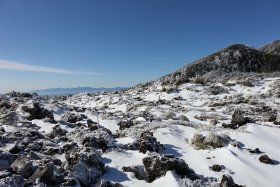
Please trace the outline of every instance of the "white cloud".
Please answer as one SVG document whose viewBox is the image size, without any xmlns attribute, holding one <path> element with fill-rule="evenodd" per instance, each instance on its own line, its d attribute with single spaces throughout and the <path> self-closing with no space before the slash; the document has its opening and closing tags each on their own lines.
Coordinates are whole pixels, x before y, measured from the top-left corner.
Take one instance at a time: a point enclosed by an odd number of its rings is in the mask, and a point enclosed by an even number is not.
<svg viewBox="0 0 280 187">
<path fill-rule="evenodd" d="M 48 67 L 40 66 L 29 65 L 27 64 L 10 61 L 2 60 L 0 60 L 0 69 L 4 69 L 15 70 L 24 71 L 41 72 L 51 73 L 64 74 L 81 75 L 102 75 L 99 73 L 88 72 L 78 71 L 74 71 L 62 69 Z"/>
</svg>

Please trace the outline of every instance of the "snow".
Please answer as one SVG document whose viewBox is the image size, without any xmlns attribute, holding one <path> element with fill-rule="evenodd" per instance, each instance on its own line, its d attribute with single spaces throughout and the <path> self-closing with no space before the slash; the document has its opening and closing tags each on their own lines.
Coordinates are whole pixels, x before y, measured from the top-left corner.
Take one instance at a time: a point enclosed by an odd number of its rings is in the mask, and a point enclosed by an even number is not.
<svg viewBox="0 0 280 187">
<path fill-rule="evenodd" d="M 235 130 L 222 128 L 222 123 L 230 123 L 232 113 L 235 108 L 245 108 L 249 103 L 231 104 L 226 104 L 216 108 L 210 107 L 209 104 L 213 102 L 228 101 L 230 97 L 236 97 L 240 95 L 245 98 L 249 98 L 254 97 L 257 101 L 260 100 L 268 106 L 275 108 L 279 108 L 280 100 L 268 94 L 273 83 L 279 79 L 275 78 L 259 80 L 254 82 L 255 87 L 248 87 L 238 84 L 226 87 L 230 92 L 216 95 L 207 95 L 206 90 L 210 85 L 201 85 L 189 83 L 180 86 L 178 93 L 169 93 L 158 91 L 133 92 L 122 94 L 95 95 L 79 94 L 69 98 L 61 105 L 57 105 L 45 104 L 45 108 L 53 112 L 55 120 L 59 121 L 65 112 L 68 112 L 65 106 L 72 106 L 83 107 L 87 109 L 83 114 L 100 125 L 110 130 L 116 137 L 112 147 L 106 152 L 102 154 L 102 160 L 106 165 L 105 173 L 98 179 L 103 179 L 121 183 L 126 186 L 147 187 L 151 186 L 174 187 L 181 186 L 179 177 L 172 171 L 150 183 L 135 178 L 132 173 L 126 173 L 122 171 L 122 166 L 139 166 L 143 167 L 142 159 L 157 153 L 148 152 L 144 154 L 136 150 L 121 149 L 125 145 L 133 142 L 142 132 L 147 131 L 153 132 L 155 138 L 162 144 L 164 148 L 158 155 L 173 154 L 175 157 L 183 159 L 196 173 L 205 177 L 213 178 L 219 178 L 225 174 L 230 174 L 236 183 L 250 187 L 263 187 L 261 186 L 273 187 L 280 186 L 280 177 L 278 177 L 280 170 L 280 152 L 278 148 L 280 144 L 280 128 L 271 122 L 255 121 Z M 205 135 L 211 133 L 224 134 L 228 135 L 233 139 L 241 143 L 240 148 L 229 145 L 221 148 L 201 150 L 197 150 L 190 144 L 190 140 L 196 132 Z M 63 123 L 53 124 L 39 120 L 34 120 L 31 122 L 40 127 L 39 131 L 45 134 L 49 134 L 55 125 L 59 125 L 69 132 L 75 131 L 78 127 L 72 128 Z M 263 154 L 252 154 L 247 150 L 258 148 L 267 155 L 274 161 L 274 165 L 267 165 L 259 162 L 259 157 Z M 127 118 L 132 118 L 136 125 L 120 132 L 118 122 Z M 183 115 L 189 119 L 190 122 L 164 118 L 170 113 L 174 113 L 176 117 Z M 225 169 L 220 172 L 214 172 L 208 168 L 214 164 L 225 165 Z M 160 120 L 151 122 L 147 122 L 145 118 L 139 114 L 145 112 Z M 209 119 L 197 118 L 201 116 L 210 116 L 218 119 L 219 123 L 216 125 L 212 125 Z M 5 132 L 13 132 L 18 128 L 8 125 L 3 125 Z M 65 154 L 55 156 L 65 162 Z M 160 104 L 159 100 L 166 100 L 172 104 Z M 4 150 L 8 149 L 14 144 L 7 144 Z M 184 100 L 175 100 L 174 97 L 182 97 Z M 26 105 L 31 105 L 33 101 L 28 101 Z M 21 116 L 25 115 L 22 111 L 18 110 Z M 227 83 L 236 83 L 236 81 L 230 81 Z M 218 86 L 224 86 L 221 84 L 214 84 Z M 140 101 L 135 99 L 140 97 Z"/>
<path fill-rule="evenodd" d="M 163 151 L 159 153 L 160 155 L 171 154 L 186 161 L 186 162 L 196 173 L 205 177 L 214 178 L 219 178 L 225 174 L 230 174 L 236 183 L 250 187 L 260 187 L 264 186 L 275 187 L 280 185 L 280 178 L 278 177 L 280 169 L 280 152 L 278 148 L 280 144 L 280 129 L 271 123 L 267 122 L 261 123 L 250 123 L 236 130 L 221 128 L 221 123 L 229 123 L 231 118 L 232 113 L 228 111 L 228 108 L 242 107 L 242 104 L 237 104 L 233 106 L 222 106 L 213 110 L 208 106 L 211 102 L 224 100 L 227 101 L 227 97 L 235 97 L 240 95 L 246 98 L 255 97 L 262 100 L 268 105 L 274 107 L 279 107 L 280 100 L 269 96 L 265 98 L 261 96 L 270 92 L 271 86 L 278 78 L 260 80 L 253 82 L 254 87 L 248 87 L 238 84 L 231 80 L 227 83 L 232 83 L 237 85 L 225 87 L 229 92 L 216 95 L 208 95 L 205 90 L 210 86 L 188 83 L 179 87 L 179 92 L 175 93 L 169 93 L 157 91 L 146 91 L 139 94 L 133 91 L 122 95 L 114 94 L 107 95 L 89 96 L 86 94 L 78 94 L 69 99 L 65 102 L 67 105 L 98 109 L 106 106 L 105 111 L 114 113 L 119 111 L 127 115 L 129 106 L 135 106 L 134 114 L 142 112 L 147 112 L 163 120 L 159 123 L 147 123 L 145 119 L 140 115 L 133 120 L 139 124 L 126 132 L 124 137 L 116 138 L 115 145 L 122 146 L 131 143 L 135 140 L 135 134 L 139 134 L 146 130 L 152 131 L 157 139 L 164 147 Z M 167 172 L 166 175 L 159 178 L 152 183 L 148 183 L 144 180 L 139 180 L 134 177 L 132 173 L 126 173 L 122 171 L 122 166 L 143 166 L 142 159 L 152 153 L 141 154 L 137 151 L 117 149 L 112 149 L 102 155 L 103 162 L 106 164 L 106 171 L 100 179 L 110 180 L 114 182 L 118 182 L 126 186 L 146 187 L 153 186 L 160 186 L 164 187 L 177 186 L 181 186 L 178 176 L 172 171 Z M 189 142 L 195 133 L 201 133 L 205 135 L 211 132 L 215 132 L 219 134 L 226 134 L 243 145 L 240 149 L 231 145 L 221 148 L 202 150 L 195 149 Z M 109 129 L 114 133 L 119 132 L 118 122 L 120 118 L 111 119 L 101 118 L 99 114 L 87 111 L 85 114 L 94 121 L 99 121 L 100 125 Z M 174 112 L 176 116 L 184 115 L 190 120 L 191 126 L 184 126 L 170 120 L 164 120 L 164 116 L 170 112 Z M 267 165 L 259 162 L 258 158 L 262 155 L 249 153 L 248 148 L 253 149 L 258 148 L 274 160 L 275 165 Z M 220 123 L 216 126 L 211 125 L 209 120 L 196 119 L 202 115 L 208 115 L 217 117 Z M 170 101 L 171 104 L 144 105 L 134 99 L 139 97 L 145 102 L 155 103 L 160 100 Z M 225 169 L 220 172 L 214 172 L 208 168 L 214 164 L 225 165 Z M 50 124 L 38 123 L 44 131 L 49 132 L 51 126 L 45 127 Z M 176 105 L 181 106 L 182 110 L 177 112 Z M 174 100 L 175 97 L 182 97 L 184 100 Z M 55 118 L 59 118 L 60 113 L 56 113 Z M 239 53 L 237 51 L 234 56 L 239 57 Z M 221 84 L 216 84 L 216 86 L 224 86 Z M 162 89 L 159 85 L 156 89 Z"/>
<path fill-rule="evenodd" d="M 53 128 L 56 124 L 52 124 L 52 123 L 45 122 L 42 120 L 32 120 L 32 124 L 33 123 L 40 127 L 39 132 L 41 132 L 45 134 L 50 134 L 52 132 Z"/>
<path fill-rule="evenodd" d="M 4 125 L 2 126 L 6 132 L 12 132 L 16 131 L 16 127 L 15 127 L 8 125 Z"/>
<path fill-rule="evenodd" d="M 88 116 L 88 118 L 95 122 L 96 122 L 100 123 L 98 124 L 106 128 L 111 129 L 109 130 L 113 133 L 116 133 L 118 131 L 119 127 L 117 124 L 118 122 L 115 120 L 109 120 L 103 119 L 97 116 L 99 115 L 94 113 L 88 112 L 84 113 Z"/>
</svg>

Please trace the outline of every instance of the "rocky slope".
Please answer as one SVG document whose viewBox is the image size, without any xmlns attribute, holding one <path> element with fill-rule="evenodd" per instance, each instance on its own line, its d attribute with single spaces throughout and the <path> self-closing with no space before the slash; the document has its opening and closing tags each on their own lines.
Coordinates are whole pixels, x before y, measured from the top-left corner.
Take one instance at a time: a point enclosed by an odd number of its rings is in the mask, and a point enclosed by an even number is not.
<svg viewBox="0 0 280 187">
<path fill-rule="evenodd" d="M 190 82 L 189 80 L 199 76 L 201 77 L 205 77 L 208 79 L 213 79 L 215 82 L 220 80 L 219 76 L 229 75 L 230 73 L 234 74 L 238 72 L 238 77 L 240 73 L 249 73 L 253 72 L 262 73 L 270 73 L 275 72 L 280 70 L 280 41 L 275 41 L 270 44 L 266 45 L 259 49 L 257 49 L 240 44 L 232 45 L 188 65 L 187 65 L 172 73 L 162 77 L 159 80 L 150 82 L 143 85 L 146 86 L 152 84 L 160 84 L 164 86 L 175 87 L 184 83 Z"/>
<path fill-rule="evenodd" d="M 173 83 L 181 79 L 170 74 L 156 81 L 134 87 L 125 91 L 93 93 L 83 93 L 72 96 L 58 96 L 46 97 L 29 94 L 12 92 L 1 96 L 0 107 L 0 187 L 47 186 L 164 186 L 211 186 L 215 187 L 222 186 L 274 187 L 279 186 L 280 154 L 278 147 L 280 143 L 280 75 L 278 71 L 279 62 L 275 52 L 278 46 L 275 42 L 259 50 L 239 45 L 234 45 L 179 70 L 186 73 L 180 75 L 182 79 L 180 83 Z M 223 57 L 220 66 L 216 66 L 216 56 Z M 242 57 L 235 58 L 238 49 Z M 273 56 L 272 60 L 265 61 L 268 56 Z M 258 60 L 250 60 L 251 56 Z"/>
<path fill-rule="evenodd" d="M 260 48 L 260 51 L 262 51 L 268 54 L 273 55 L 280 55 L 280 40 L 277 40 L 273 42 L 264 46 L 265 47 Z"/>
</svg>

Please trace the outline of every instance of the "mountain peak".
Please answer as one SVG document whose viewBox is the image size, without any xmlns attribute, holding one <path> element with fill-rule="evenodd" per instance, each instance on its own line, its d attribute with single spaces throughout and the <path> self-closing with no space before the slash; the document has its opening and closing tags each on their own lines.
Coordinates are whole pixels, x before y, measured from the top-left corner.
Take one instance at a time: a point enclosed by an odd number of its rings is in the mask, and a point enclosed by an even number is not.
<svg viewBox="0 0 280 187">
<path fill-rule="evenodd" d="M 280 52 L 280 39 L 267 45 L 260 49 L 253 48 L 243 44 L 234 44 L 220 50 L 183 67 L 172 73 L 162 77 L 158 81 L 163 85 L 179 85 L 187 81 L 191 78 L 199 76 L 203 76 L 207 74 L 215 72 L 220 74 L 223 75 L 230 73 L 244 73 L 248 72 L 263 73 L 269 73 L 273 72 L 280 71 Z"/>
<path fill-rule="evenodd" d="M 276 40 L 271 43 L 266 45 L 259 49 L 262 51 L 272 55 L 280 55 L 280 40 Z"/>
</svg>

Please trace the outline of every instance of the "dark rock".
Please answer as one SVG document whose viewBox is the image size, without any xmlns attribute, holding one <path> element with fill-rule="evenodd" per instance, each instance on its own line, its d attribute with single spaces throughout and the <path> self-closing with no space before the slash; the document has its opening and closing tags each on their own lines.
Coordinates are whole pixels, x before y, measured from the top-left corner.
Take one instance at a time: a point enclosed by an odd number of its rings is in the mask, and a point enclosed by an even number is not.
<svg viewBox="0 0 280 187">
<path fill-rule="evenodd" d="M 9 152 L 13 154 L 17 154 L 23 151 L 24 150 L 23 147 L 16 143 L 13 148 L 11 148 Z"/>
<path fill-rule="evenodd" d="M 252 149 L 248 149 L 250 153 L 258 154 L 263 153 L 258 149 L 260 148 L 257 148 L 253 150 Z"/>
<path fill-rule="evenodd" d="M 0 171 L 9 170 L 10 168 L 9 161 L 5 159 L 0 159 Z"/>
<path fill-rule="evenodd" d="M 36 152 L 40 152 L 42 150 L 43 144 L 42 142 L 34 142 L 28 145 L 28 147 L 29 149 Z"/>
<path fill-rule="evenodd" d="M 179 96 L 172 98 L 177 101 L 184 101 L 185 99 L 183 97 Z"/>
<path fill-rule="evenodd" d="M 68 116 L 67 122 L 72 123 L 76 123 L 78 121 L 78 117 L 76 115 L 72 114 Z"/>
<path fill-rule="evenodd" d="M 69 113 L 65 114 L 62 118 L 62 120 L 68 123 L 70 123 L 74 124 L 78 121 L 81 121 L 87 118 L 84 114 L 80 114 L 80 115 L 73 113 Z"/>
<path fill-rule="evenodd" d="M 30 130 L 30 134 L 33 138 L 40 139 L 45 139 L 44 135 L 43 135 L 39 132 L 35 130 L 31 131 Z"/>
<path fill-rule="evenodd" d="M 90 172 L 84 163 L 79 163 L 75 165 L 74 164 L 73 170 L 73 174 L 74 176 L 79 182 L 82 186 L 90 186 L 91 182 L 92 184 L 92 179 L 90 175 Z"/>
<path fill-rule="evenodd" d="M 107 150 L 108 146 L 106 142 L 103 138 L 89 137 L 85 137 L 82 143 L 85 146 L 89 147 L 93 147 L 97 149 Z"/>
<path fill-rule="evenodd" d="M 223 165 L 219 165 L 215 164 L 212 166 L 208 168 L 211 170 L 217 172 L 219 172 L 225 168 Z"/>
<path fill-rule="evenodd" d="M 77 179 L 82 186 L 88 186 L 94 182 L 97 177 L 101 176 L 104 171 L 104 166 L 105 166 L 98 158 L 95 154 L 81 154 L 79 160 L 79 162 L 73 166 L 73 169 L 72 169 L 74 177 Z"/>
<path fill-rule="evenodd" d="M 78 150 L 75 146 L 75 148 L 70 151 L 72 152 L 64 151 L 66 152 L 65 157 L 66 160 L 69 166 L 71 167 L 79 162 L 79 160 L 80 154 L 78 153 L 79 149 Z"/>
<path fill-rule="evenodd" d="M 59 159 L 54 159 L 51 161 L 55 164 L 53 165 L 60 166 L 62 165 L 62 161 Z"/>
<path fill-rule="evenodd" d="M 80 161 L 86 164 L 87 167 L 92 167 L 102 171 L 104 170 L 104 165 L 105 167 L 104 163 L 101 162 L 96 154 L 92 153 L 88 153 L 90 154 L 81 154 L 80 157 Z"/>
<path fill-rule="evenodd" d="M 0 132 L 6 133 L 4 132 L 6 132 L 4 128 L 5 127 L 0 127 Z"/>
<path fill-rule="evenodd" d="M 244 187 L 241 185 L 235 184 L 231 176 L 229 175 L 223 175 L 220 180 L 219 186 L 222 187 Z"/>
<path fill-rule="evenodd" d="M 159 143 L 161 142 L 157 142 L 156 138 L 154 137 L 152 132 L 151 132 L 145 131 L 147 132 L 143 132 L 140 136 L 140 139 L 139 139 L 135 141 L 131 144 L 128 145 L 128 148 L 132 150 L 139 150 L 140 152 L 145 154 L 148 151 L 154 152 L 158 152 L 162 150 L 163 148 L 163 146 Z"/>
<path fill-rule="evenodd" d="M 263 155 L 259 158 L 260 163 L 261 162 L 262 163 L 269 164 L 273 164 L 273 161 L 265 154 Z"/>
<path fill-rule="evenodd" d="M 122 167 L 122 170 L 125 172 L 129 172 L 133 173 L 135 177 L 139 180 L 145 180 L 146 178 L 145 172 L 143 167 L 139 166 L 125 167 L 126 166 Z"/>
<path fill-rule="evenodd" d="M 5 115 L 0 118 L 0 123 L 5 124 L 7 124 L 11 126 L 15 126 L 17 124 L 18 120 L 18 116 L 17 112 L 11 111 L 13 112 L 9 112 Z"/>
<path fill-rule="evenodd" d="M 90 125 L 97 125 L 97 122 L 92 121 L 91 119 L 87 119 L 87 124 Z"/>
<path fill-rule="evenodd" d="M 31 160 L 42 160 L 42 157 L 37 154 L 37 153 L 30 151 L 28 154 L 28 158 Z"/>
<path fill-rule="evenodd" d="M 55 125 L 57 126 L 53 127 L 53 129 L 49 136 L 52 138 L 63 136 L 65 136 L 67 132 L 66 130 L 61 128 L 60 125 Z"/>
<path fill-rule="evenodd" d="M 24 187 L 24 178 L 22 176 L 18 175 L 12 175 L 14 176 L 10 176 L 5 178 L 0 179 L 0 187 Z"/>
<path fill-rule="evenodd" d="M 246 124 L 246 121 L 244 117 L 243 118 L 243 113 L 242 111 L 237 109 L 238 110 L 235 110 L 232 116 L 231 124 L 235 125 L 236 126 L 241 126 Z"/>
<path fill-rule="evenodd" d="M 148 182 L 152 182 L 157 178 L 165 175 L 167 171 L 175 171 L 178 175 L 182 177 L 186 177 L 192 180 L 194 180 L 198 179 L 198 177 L 193 170 L 189 168 L 185 161 L 181 159 L 175 158 L 162 157 L 162 158 L 155 156 L 151 157 L 147 157 L 143 158 L 143 163 L 145 168 L 147 179 Z"/>
<path fill-rule="evenodd" d="M 232 116 L 231 124 L 223 124 L 222 126 L 226 128 L 230 128 L 235 129 L 239 128 L 239 127 L 244 125 L 250 122 L 254 122 L 252 120 L 247 117 L 245 117 L 243 116 L 243 112 L 241 110 L 237 109 L 238 110 L 235 110 Z"/>
<path fill-rule="evenodd" d="M 268 118 L 269 123 L 270 122 L 274 122 L 277 118 L 277 114 L 275 113 L 271 113 Z"/>
<path fill-rule="evenodd" d="M 10 108 L 11 106 L 9 102 L 7 101 L 1 101 L 0 104 L 0 109 L 5 107 L 6 108 Z"/>
<path fill-rule="evenodd" d="M 60 149 L 59 148 L 49 147 L 43 152 L 45 155 L 54 155 L 60 153 Z"/>
<path fill-rule="evenodd" d="M 63 145 L 64 152 L 69 152 L 71 150 L 75 150 L 73 149 L 78 147 L 77 143 L 73 142 L 71 143 L 70 143 Z"/>
<path fill-rule="evenodd" d="M 21 125 L 21 127 L 24 127 L 31 128 L 35 126 L 36 125 L 31 123 L 33 122 L 23 122 Z"/>
<path fill-rule="evenodd" d="M 18 158 L 17 155 L 12 154 L 7 152 L 4 152 L 0 151 L 0 160 L 7 160 L 9 165 L 10 165 Z"/>
<path fill-rule="evenodd" d="M 129 120 L 125 121 L 120 121 L 118 124 L 120 130 L 125 130 L 123 129 L 129 128 L 133 126 L 134 126 L 134 125 L 133 121 Z"/>
<path fill-rule="evenodd" d="M 243 80 L 245 81 L 237 82 L 240 84 L 247 87 L 254 87 L 254 85 L 252 81 L 248 80 Z"/>
<path fill-rule="evenodd" d="M 94 131 L 98 129 L 98 125 L 97 122 L 94 122 L 90 119 L 88 119 L 87 122 L 88 128 L 92 131 Z"/>
<path fill-rule="evenodd" d="M 50 184 L 54 182 L 53 179 L 54 181 L 54 164 L 51 162 L 43 166 L 39 166 L 35 171 L 34 173 L 33 171 L 33 175 L 28 178 L 27 183 L 34 183 L 35 180 L 39 178 L 40 178 L 40 181 L 47 183 L 45 184 Z"/>
<path fill-rule="evenodd" d="M 220 86 L 210 86 L 210 87 L 206 89 L 206 93 L 209 95 L 216 95 L 224 93 L 228 93 L 227 89 L 224 88 Z"/>
<path fill-rule="evenodd" d="M 25 178 L 29 178 L 34 172 L 36 169 L 37 168 L 33 166 L 32 162 L 27 160 L 28 159 L 23 158 L 19 158 L 15 160 L 11 165 L 12 170 L 20 174 Z"/>
<path fill-rule="evenodd" d="M 29 113 L 30 114 L 28 118 L 27 119 L 31 121 L 32 120 L 37 119 L 41 119 L 48 118 L 52 120 L 54 122 L 55 122 L 54 119 L 52 112 L 49 111 L 41 107 L 39 103 L 35 103 L 34 102 L 33 107 L 29 108 L 31 107 L 24 106 L 23 105 L 22 110 Z"/>
</svg>

